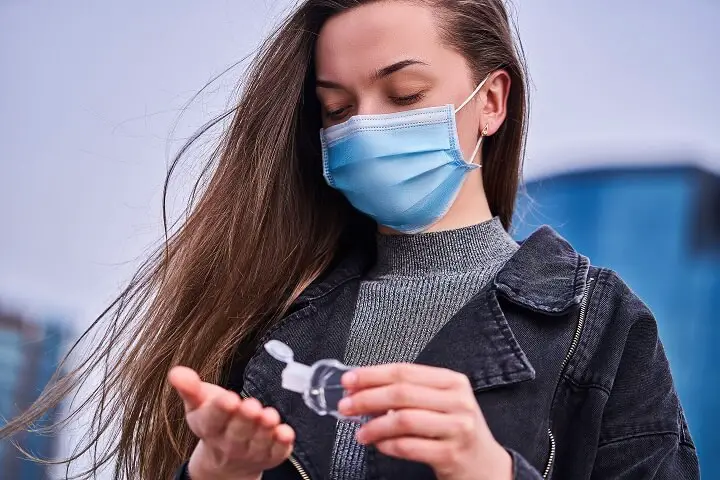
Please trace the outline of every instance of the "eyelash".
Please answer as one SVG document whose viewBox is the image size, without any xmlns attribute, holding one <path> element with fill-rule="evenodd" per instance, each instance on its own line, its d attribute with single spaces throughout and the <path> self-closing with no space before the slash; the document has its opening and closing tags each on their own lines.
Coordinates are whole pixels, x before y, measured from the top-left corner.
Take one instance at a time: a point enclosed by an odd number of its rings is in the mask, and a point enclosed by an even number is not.
<svg viewBox="0 0 720 480">
<path fill-rule="evenodd" d="M 329 111 L 325 114 L 328 118 L 335 121 L 342 120 L 343 116 L 343 114 L 347 109 L 349 107 L 343 107 L 337 110 Z"/>
<path fill-rule="evenodd" d="M 425 95 L 425 91 L 421 91 L 414 94 L 408 96 L 398 97 L 390 97 L 396 104 L 405 106 L 410 105 L 419 101 L 423 99 Z"/>
<path fill-rule="evenodd" d="M 405 106 L 413 104 L 423 99 L 425 95 L 424 90 L 419 92 L 411 95 L 399 97 L 390 97 L 392 101 L 396 104 L 401 106 Z M 346 110 L 350 107 L 342 107 L 342 108 L 327 112 L 326 115 L 329 119 L 336 121 L 343 120 Z"/>
</svg>

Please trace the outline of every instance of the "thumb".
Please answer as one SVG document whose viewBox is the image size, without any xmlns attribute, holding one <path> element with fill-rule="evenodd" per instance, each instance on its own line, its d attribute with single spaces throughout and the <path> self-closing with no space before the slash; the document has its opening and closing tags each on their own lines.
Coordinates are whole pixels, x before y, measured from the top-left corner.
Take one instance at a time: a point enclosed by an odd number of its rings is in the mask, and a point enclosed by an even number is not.
<svg viewBox="0 0 720 480">
<path fill-rule="evenodd" d="M 207 397 L 206 389 L 201 388 L 203 384 L 197 373 L 193 370 L 187 367 L 181 366 L 176 366 L 171 369 L 168 374 L 168 381 L 175 389 L 183 400 L 186 412 L 193 411 L 206 401 Z"/>
</svg>

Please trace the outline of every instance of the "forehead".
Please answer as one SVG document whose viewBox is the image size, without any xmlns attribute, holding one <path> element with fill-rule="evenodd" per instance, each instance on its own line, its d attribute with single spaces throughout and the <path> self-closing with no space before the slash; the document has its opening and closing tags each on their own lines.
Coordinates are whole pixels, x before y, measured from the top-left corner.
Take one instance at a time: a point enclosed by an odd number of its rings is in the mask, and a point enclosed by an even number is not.
<svg viewBox="0 0 720 480">
<path fill-rule="evenodd" d="M 431 64 L 441 55 L 444 49 L 437 33 L 437 12 L 430 7 L 401 1 L 381 1 L 359 6 L 330 18 L 320 32 L 316 48 L 316 67 L 318 76 L 330 77 L 338 81 L 347 81 L 359 75 L 365 75 L 379 68 L 407 58 L 418 59 Z"/>
</svg>

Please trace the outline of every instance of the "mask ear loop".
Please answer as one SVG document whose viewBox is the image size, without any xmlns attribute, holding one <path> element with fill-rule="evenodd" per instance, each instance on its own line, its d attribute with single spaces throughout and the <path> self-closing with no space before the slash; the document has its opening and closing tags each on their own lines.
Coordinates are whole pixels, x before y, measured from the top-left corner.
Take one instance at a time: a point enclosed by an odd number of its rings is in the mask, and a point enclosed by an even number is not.
<svg viewBox="0 0 720 480">
<path fill-rule="evenodd" d="M 473 152 L 470 158 L 466 163 L 472 164 L 474 163 L 474 159 L 479 151 L 481 146 L 482 140 L 488 133 L 489 124 L 486 124 L 481 133 L 480 137 L 477 142 Z M 454 113 L 456 114 L 472 100 L 475 96 L 482 88 L 487 81 L 490 75 L 488 75 L 483 80 L 474 90 L 464 102 L 457 108 L 456 108 Z M 479 164 L 477 165 L 481 167 L 483 165 Z"/>
<path fill-rule="evenodd" d="M 463 103 L 457 108 L 456 108 L 454 113 L 456 114 L 472 100 L 475 96 L 481 89 L 489 78 L 489 74 L 475 89 Z"/>
<path fill-rule="evenodd" d="M 482 131 L 474 149 L 473 153 L 468 161 L 469 164 L 473 164 L 474 160 L 480 149 L 483 140 L 488 134 L 489 124 L 486 124 Z M 482 167 L 482 164 L 478 164 L 479 167 Z"/>
</svg>

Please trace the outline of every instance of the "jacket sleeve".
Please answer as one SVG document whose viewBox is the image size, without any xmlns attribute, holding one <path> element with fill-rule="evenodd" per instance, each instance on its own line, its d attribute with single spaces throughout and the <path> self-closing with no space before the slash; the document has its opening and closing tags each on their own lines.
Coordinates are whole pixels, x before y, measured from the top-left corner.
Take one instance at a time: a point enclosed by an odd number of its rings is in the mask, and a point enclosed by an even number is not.
<svg viewBox="0 0 720 480">
<path fill-rule="evenodd" d="M 627 334 L 624 347 L 618 349 L 618 367 L 603 413 L 598 447 L 592 473 L 592 479 L 699 479 L 699 465 L 696 452 L 674 385 L 668 361 L 658 334 L 657 323 L 647 306 L 619 280 L 619 291 L 612 321 L 619 325 L 627 325 Z"/>
<path fill-rule="evenodd" d="M 174 477 L 173 476 L 173 480 L 191 480 L 187 470 L 187 462 L 184 462 L 178 469 Z"/>
<path fill-rule="evenodd" d="M 513 450 L 507 449 L 512 459 L 513 465 L 513 480 L 543 480 L 543 477 L 523 456 Z"/>
</svg>

